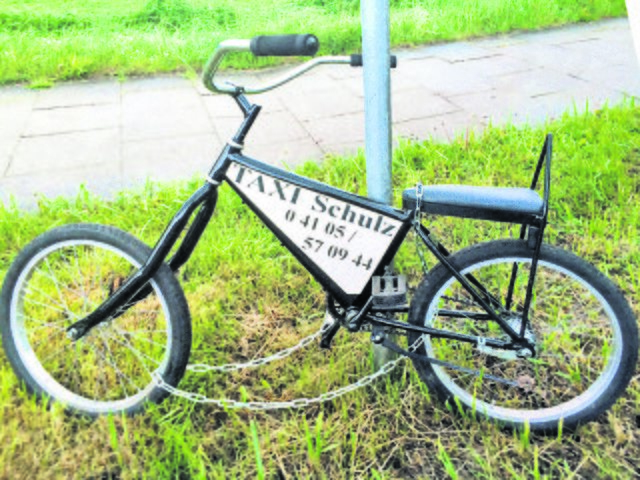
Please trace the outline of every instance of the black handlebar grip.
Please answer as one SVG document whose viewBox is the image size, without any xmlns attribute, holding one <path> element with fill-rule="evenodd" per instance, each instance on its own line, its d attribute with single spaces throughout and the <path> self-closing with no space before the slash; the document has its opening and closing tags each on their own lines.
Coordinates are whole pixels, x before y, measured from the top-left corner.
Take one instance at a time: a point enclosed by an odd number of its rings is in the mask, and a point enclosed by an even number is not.
<svg viewBox="0 0 640 480">
<path fill-rule="evenodd" d="M 319 48 L 319 40 L 315 35 L 309 34 L 303 34 L 297 35 L 292 35 L 257 36 L 251 39 L 250 48 L 251 52 L 256 56 L 312 56 L 316 54 Z"/>
</svg>

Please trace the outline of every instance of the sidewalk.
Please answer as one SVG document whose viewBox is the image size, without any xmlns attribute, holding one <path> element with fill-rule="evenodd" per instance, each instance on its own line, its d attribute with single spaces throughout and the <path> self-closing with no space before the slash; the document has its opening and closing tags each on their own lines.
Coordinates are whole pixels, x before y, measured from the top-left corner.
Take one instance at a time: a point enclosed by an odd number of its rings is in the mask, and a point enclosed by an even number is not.
<svg viewBox="0 0 640 480">
<path fill-rule="evenodd" d="M 148 179 L 173 180 L 205 173 L 239 123 L 239 113 L 230 97 L 211 95 L 196 82 L 176 75 L 125 81 L 103 80 L 64 84 L 44 91 L 31 91 L 21 87 L 0 88 L 0 200 L 5 202 L 13 195 L 23 207 L 33 206 L 36 196 L 74 195 L 80 185 L 105 196 Z M 614 104 L 629 96 L 640 96 L 640 74 L 627 19 L 618 19 L 558 29 L 431 46 L 398 52 L 399 66 L 392 72 L 394 136 L 448 139 L 464 131 L 506 121 L 540 123 L 573 107 L 596 109 L 606 103 Z M 268 161 L 293 166 L 307 159 L 319 160 L 329 153 L 342 154 L 354 152 L 364 144 L 362 71 L 345 66 L 325 66 L 270 93 L 251 97 L 265 108 L 247 139 L 246 154 Z M 279 72 L 273 71 L 244 74 L 253 83 Z"/>
</svg>

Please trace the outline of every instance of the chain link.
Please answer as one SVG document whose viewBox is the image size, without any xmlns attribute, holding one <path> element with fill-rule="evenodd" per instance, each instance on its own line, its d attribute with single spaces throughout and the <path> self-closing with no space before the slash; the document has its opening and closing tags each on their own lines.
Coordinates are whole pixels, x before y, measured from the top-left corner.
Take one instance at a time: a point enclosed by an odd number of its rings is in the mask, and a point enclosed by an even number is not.
<svg viewBox="0 0 640 480">
<path fill-rule="evenodd" d="M 205 373 L 213 371 L 222 372 L 229 372 L 249 368 L 256 368 L 274 361 L 286 358 L 295 352 L 307 346 L 323 334 L 326 329 L 332 324 L 325 320 L 321 328 L 316 333 L 304 338 L 297 344 L 291 347 L 282 350 L 270 356 L 253 360 L 243 363 L 232 363 L 223 365 L 215 366 L 203 364 L 192 364 L 187 366 L 187 370 L 196 373 Z"/>
<path fill-rule="evenodd" d="M 173 395 L 198 403 L 215 405 L 221 408 L 238 409 L 246 409 L 256 411 L 274 410 L 292 408 L 301 408 L 320 403 L 330 401 L 370 384 L 380 377 L 389 373 L 402 361 L 408 357 L 402 356 L 392 361 L 387 363 L 375 372 L 351 384 L 312 398 L 300 398 L 288 401 L 263 402 L 259 401 L 240 401 L 222 398 L 209 398 L 202 394 L 181 390 L 166 383 L 158 372 L 154 371 L 152 375 L 157 387 L 161 388 Z M 323 333 L 331 324 L 326 320 L 322 328 L 316 333 L 302 340 L 295 346 L 281 351 L 269 357 L 242 364 L 231 364 L 220 366 L 211 366 L 198 364 L 188 366 L 189 370 L 196 372 L 217 371 L 230 371 L 242 368 L 257 367 L 275 359 L 284 358 L 299 349 L 308 344 Z M 414 351 L 422 342 L 421 336 L 413 345 L 409 347 L 409 351 Z"/>
</svg>

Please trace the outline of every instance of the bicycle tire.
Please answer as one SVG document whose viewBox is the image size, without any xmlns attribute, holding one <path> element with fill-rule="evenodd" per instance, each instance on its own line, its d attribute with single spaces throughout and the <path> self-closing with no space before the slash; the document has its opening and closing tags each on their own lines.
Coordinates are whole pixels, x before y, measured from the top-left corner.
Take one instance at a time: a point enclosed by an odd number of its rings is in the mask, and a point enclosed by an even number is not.
<svg viewBox="0 0 640 480">
<path fill-rule="evenodd" d="M 120 315 L 95 327 L 83 338 L 75 343 L 66 336 L 66 328 L 89 313 L 150 257 L 151 249 L 130 234 L 112 227 L 88 224 L 75 224 L 53 229 L 36 238 L 20 252 L 7 273 L 0 298 L 0 324 L 3 346 L 14 371 L 29 391 L 48 404 L 52 400 L 64 404 L 67 410 L 92 417 L 104 414 L 133 414 L 142 410 L 146 402 L 160 403 L 169 393 L 158 386 L 150 374 L 157 372 L 169 385 L 176 386 L 184 374 L 191 349 L 191 325 L 188 307 L 180 285 L 167 265 L 162 265 L 151 281 L 153 292 Z"/>
<path fill-rule="evenodd" d="M 573 254 L 555 247 L 542 245 L 530 313 L 530 327 L 526 332 L 536 343 L 537 355 L 533 358 L 499 359 L 500 350 L 481 351 L 473 344 L 422 336 L 424 341 L 417 351 L 422 354 L 513 380 L 528 382 L 530 389 L 513 388 L 493 381 L 418 361 L 413 361 L 420 377 L 442 400 L 447 401 L 458 411 L 475 414 L 509 428 L 522 429 L 527 422 L 531 431 L 556 432 L 560 423 L 569 430 L 594 419 L 609 408 L 625 390 L 635 370 L 638 352 L 638 331 L 634 314 L 619 288 L 592 265 Z M 504 307 L 502 315 L 517 332 L 521 325 L 521 314 L 532 251 L 523 240 L 498 240 L 472 246 L 449 257 L 451 264 L 465 274 L 473 274 Z M 470 313 L 484 311 L 443 264 L 437 264 L 422 280 L 413 298 L 408 322 L 487 338 L 508 339 L 496 322 L 470 319 Z M 518 270 L 511 308 L 506 308 L 509 274 L 516 262 L 527 266 Z M 450 318 L 448 311 L 459 304 L 461 318 Z M 421 335 L 413 332 L 408 341 L 413 344 Z"/>
</svg>

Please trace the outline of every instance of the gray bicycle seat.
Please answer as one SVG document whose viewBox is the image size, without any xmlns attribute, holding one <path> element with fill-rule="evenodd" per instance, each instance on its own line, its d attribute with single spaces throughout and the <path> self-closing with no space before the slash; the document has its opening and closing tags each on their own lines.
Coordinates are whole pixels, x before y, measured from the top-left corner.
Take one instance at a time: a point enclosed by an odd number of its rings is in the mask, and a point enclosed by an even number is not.
<svg viewBox="0 0 640 480">
<path fill-rule="evenodd" d="M 484 187 L 461 185 L 433 185 L 424 187 L 420 209 L 425 213 L 479 219 L 523 223 L 527 223 L 543 216 L 543 200 L 537 192 L 527 188 L 489 187 Z M 417 203 L 415 187 L 403 191 L 403 208 L 412 210 L 416 208 Z"/>
</svg>

